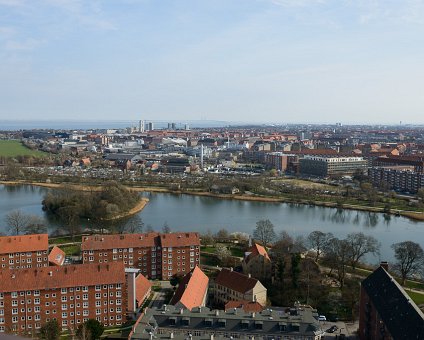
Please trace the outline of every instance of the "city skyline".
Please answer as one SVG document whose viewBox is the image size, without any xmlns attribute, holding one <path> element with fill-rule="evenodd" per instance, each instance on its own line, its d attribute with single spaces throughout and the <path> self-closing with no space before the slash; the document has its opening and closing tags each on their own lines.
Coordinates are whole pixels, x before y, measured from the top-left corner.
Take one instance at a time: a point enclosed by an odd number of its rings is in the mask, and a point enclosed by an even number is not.
<svg viewBox="0 0 424 340">
<path fill-rule="evenodd" d="M 147 120 L 177 121 L 208 120 L 260 123 L 322 123 L 341 122 L 345 124 L 420 124 L 424 103 L 420 90 L 424 84 L 423 49 L 424 18 L 419 15 L 424 8 L 424 0 L 395 1 L 273 0 L 183 2 L 134 0 L 104 2 L 96 1 L 49 0 L 36 2 L 21 0 L 0 0 L 0 79 L 0 119 L 33 120 L 67 119 L 72 120 Z"/>
</svg>

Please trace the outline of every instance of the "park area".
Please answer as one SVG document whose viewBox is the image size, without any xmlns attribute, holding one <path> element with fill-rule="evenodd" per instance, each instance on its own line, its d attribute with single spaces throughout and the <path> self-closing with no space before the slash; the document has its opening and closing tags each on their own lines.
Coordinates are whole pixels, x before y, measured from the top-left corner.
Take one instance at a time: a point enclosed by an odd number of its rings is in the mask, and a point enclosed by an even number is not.
<svg viewBox="0 0 424 340">
<path fill-rule="evenodd" d="M 45 155 L 45 153 L 37 150 L 32 150 L 23 145 L 20 141 L 14 140 L 0 140 L 0 157 L 11 157 L 24 156 L 41 157 Z"/>
</svg>

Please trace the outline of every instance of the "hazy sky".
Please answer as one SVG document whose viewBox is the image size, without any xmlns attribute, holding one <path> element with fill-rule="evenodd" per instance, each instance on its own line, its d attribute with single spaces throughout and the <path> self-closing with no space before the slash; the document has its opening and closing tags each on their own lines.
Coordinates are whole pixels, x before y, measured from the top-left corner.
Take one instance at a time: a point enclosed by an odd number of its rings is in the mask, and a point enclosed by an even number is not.
<svg viewBox="0 0 424 340">
<path fill-rule="evenodd" d="M 415 0 L 117 0 L 0 0 L 0 119 L 73 119 L 136 120 L 140 118 L 173 120 L 206 119 L 234 121 L 380 123 L 424 123 L 424 1 Z"/>
</svg>

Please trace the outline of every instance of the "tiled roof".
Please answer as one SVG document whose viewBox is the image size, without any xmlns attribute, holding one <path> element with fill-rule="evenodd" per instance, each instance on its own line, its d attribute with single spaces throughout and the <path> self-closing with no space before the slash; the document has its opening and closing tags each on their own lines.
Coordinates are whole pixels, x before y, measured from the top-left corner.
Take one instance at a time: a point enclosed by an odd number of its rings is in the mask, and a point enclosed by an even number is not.
<svg viewBox="0 0 424 340">
<path fill-rule="evenodd" d="M 136 277 L 135 281 L 136 287 L 136 298 L 138 302 L 138 307 L 141 307 L 142 304 L 146 295 L 151 288 L 152 284 L 151 283 L 144 275 L 140 274 Z"/>
<path fill-rule="evenodd" d="M 166 234 L 157 233 L 158 232 L 135 234 L 102 235 L 83 236 L 81 248 L 83 251 L 88 250 L 96 250 L 120 248 L 153 247 L 153 246 L 172 247 L 176 247 L 194 245 L 200 245 L 199 233 L 190 232 L 178 232 Z"/>
<path fill-rule="evenodd" d="M 60 266 L 63 265 L 65 258 L 65 252 L 58 247 L 56 246 L 55 245 L 48 256 L 48 260 L 51 264 Z"/>
<path fill-rule="evenodd" d="M 200 241 L 199 234 L 195 232 L 173 232 L 175 233 L 161 234 L 160 233 L 160 238 L 162 247 L 188 246 L 193 245 L 200 245 Z"/>
<path fill-rule="evenodd" d="M 88 286 L 104 284 L 121 283 L 125 283 L 125 270 L 123 262 L 112 262 L 108 264 L 84 264 L 64 266 L 55 266 L 38 268 L 14 270 L 0 270 L 0 292 L 8 292 L 28 290 L 35 290 L 83 286 Z"/>
<path fill-rule="evenodd" d="M 252 301 L 241 300 L 237 301 L 232 300 L 232 301 L 227 302 L 225 305 L 225 311 L 236 308 L 241 308 L 246 312 L 260 312 L 264 310 L 264 308 L 260 303 Z"/>
<path fill-rule="evenodd" d="M 127 234 L 103 235 L 83 236 L 82 240 L 81 249 L 82 251 L 89 250 L 98 250 L 107 249 L 137 247 L 148 247 L 159 246 L 159 243 L 157 237 L 160 234 L 153 232 L 152 233 L 134 234 Z"/>
<path fill-rule="evenodd" d="M 203 300 L 208 288 L 209 279 L 202 271 L 197 265 L 191 272 L 184 276 L 179 285 L 170 303 L 174 305 L 179 302 L 184 305 L 187 309 L 191 310 L 192 308 L 202 306 Z"/>
<path fill-rule="evenodd" d="M 393 277 L 383 268 L 379 267 L 362 282 L 362 285 L 388 330 L 393 339 L 424 339 L 424 315 Z"/>
<path fill-rule="evenodd" d="M 263 246 L 260 245 L 255 243 L 252 247 L 249 248 L 248 252 L 250 252 L 246 260 L 246 262 L 249 262 L 249 260 L 256 256 L 260 255 L 265 257 L 265 258 L 269 260 L 270 259 L 266 250 Z"/>
<path fill-rule="evenodd" d="M 32 235 L 10 236 L 4 236 L 0 237 L 0 254 L 6 254 L 11 253 L 24 252 L 43 251 L 48 250 L 48 234 L 34 234 Z"/>
<path fill-rule="evenodd" d="M 220 271 L 215 280 L 215 284 L 218 284 L 229 288 L 234 291 L 237 291 L 241 293 L 245 293 L 249 291 L 255 287 L 258 282 L 258 280 L 243 274 L 224 268 Z"/>
</svg>

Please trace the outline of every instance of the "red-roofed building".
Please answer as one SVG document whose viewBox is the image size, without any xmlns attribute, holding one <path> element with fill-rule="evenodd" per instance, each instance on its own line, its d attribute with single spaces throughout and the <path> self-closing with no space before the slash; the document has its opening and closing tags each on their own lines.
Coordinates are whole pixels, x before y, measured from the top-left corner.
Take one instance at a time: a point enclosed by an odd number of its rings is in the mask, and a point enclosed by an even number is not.
<svg viewBox="0 0 424 340">
<path fill-rule="evenodd" d="M 225 311 L 228 311 L 235 308 L 240 308 L 244 310 L 246 312 L 254 312 L 258 313 L 263 311 L 265 309 L 264 308 L 260 303 L 252 301 L 246 301 L 242 300 L 240 301 L 230 301 L 225 304 Z"/>
<path fill-rule="evenodd" d="M 0 237 L 0 259 L 1 269 L 13 269 L 36 268 L 44 267 L 48 266 L 48 234 L 35 234 L 33 235 L 5 236 Z"/>
<path fill-rule="evenodd" d="M 0 270 L 0 332 L 9 332 L 34 335 L 42 325 L 50 320 L 57 319 L 63 329 L 74 329 L 89 319 L 96 319 L 106 325 L 113 326 L 122 324 L 126 311 L 126 299 L 127 293 L 125 277 L 125 269 L 122 262 L 106 264 L 94 264 L 59 266 L 14 270 Z"/>
<path fill-rule="evenodd" d="M 144 276 L 140 273 L 136 278 L 136 298 L 138 306 L 139 307 L 141 307 L 146 299 L 148 298 L 151 292 L 152 283 Z"/>
<path fill-rule="evenodd" d="M 105 235 L 83 236 L 81 248 L 83 257 L 83 263 L 107 263 L 121 261 L 129 268 L 138 268 L 143 275 L 152 279 L 161 279 L 168 280 L 174 275 L 184 275 L 200 264 L 200 241 L 199 234 L 194 232 L 177 232 L 166 234 L 151 232 L 153 233 L 135 234 Z"/>
<path fill-rule="evenodd" d="M 50 253 L 48 256 L 48 258 L 49 264 L 53 265 L 62 266 L 65 260 L 65 252 L 58 247 L 56 246 L 54 246 L 50 252 Z"/>
<path fill-rule="evenodd" d="M 171 300 L 170 304 L 174 305 L 179 308 L 185 308 L 191 310 L 195 307 L 201 307 L 205 306 L 206 302 L 208 289 L 209 279 L 197 265 L 192 271 L 183 277 L 172 299 Z"/>
<path fill-rule="evenodd" d="M 214 303 L 225 305 L 228 301 L 235 300 L 243 300 L 257 302 L 264 306 L 266 305 L 267 295 L 267 290 L 258 279 L 252 278 L 250 274 L 246 275 L 236 272 L 231 269 L 225 269 L 225 268 L 220 271 L 215 280 L 213 287 Z"/>
<path fill-rule="evenodd" d="M 255 244 L 248 249 L 242 262 L 243 272 L 246 274 L 250 274 L 254 277 L 260 279 L 269 279 L 271 276 L 272 264 L 267 252 L 265 248 L 259 244 Z"/>
</svg>

